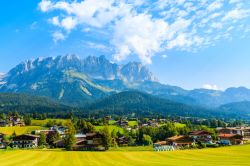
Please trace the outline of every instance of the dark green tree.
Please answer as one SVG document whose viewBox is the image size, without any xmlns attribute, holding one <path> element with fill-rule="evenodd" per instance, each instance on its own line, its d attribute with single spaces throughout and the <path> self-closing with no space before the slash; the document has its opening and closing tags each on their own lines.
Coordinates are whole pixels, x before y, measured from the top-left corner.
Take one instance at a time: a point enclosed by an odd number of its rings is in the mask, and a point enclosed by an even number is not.
<svg viewBox="0 0 250 166">
<path fill-rule="evenodd" d="M 42 132 L 41 131 L 40 136 L 38 143 L 38 146 L 41 146 L 46 145 L 47 141 L 46 143 L 46 136 L 44 132 Z"/>
<path fill-rule="evenodd" d="M 67 132 L 65 138 L 64 137 L 65 145 L 65 149 L 68 150 L 72 150 L 72 149 L 76 142 L 76 138 L 75 137 L 76 131 L 74 126 L 72 122 L 70 121 L 69 120 L 66 124 L 67 128 Z"/>
<path fill-rule="evenodd" d="M 105 148 L 105 150 L 108 150 L 112 143 L 112 139 L 111 134 L 109 130 L 109 128 L 110 127 L 106 126 L 101 130 L 101 134 L 103 135 L 103 144 Z"/>
</svg>

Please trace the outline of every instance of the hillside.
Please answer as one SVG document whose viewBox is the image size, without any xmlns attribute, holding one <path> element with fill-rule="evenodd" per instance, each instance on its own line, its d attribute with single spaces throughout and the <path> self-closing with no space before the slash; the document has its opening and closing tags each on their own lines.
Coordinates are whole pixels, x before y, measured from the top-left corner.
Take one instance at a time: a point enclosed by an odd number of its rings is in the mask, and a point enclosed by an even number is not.
<svg viewBox="0 0 250 166">
<path fill-rule="evenodd" d="M 0 93 L 0 111 L 5 112 L 11 111 L 26 112 L 37 112 L 41 113 L 52 112 L 64 112 L 72 110 L 72 108 L 64 105 L 59 104 L 50 100 L 45 97 L 41 97 L 30 95 L 25 94 L 7 93 Z"/>
<path fill-rule="evenodd" d="M 191 106 L 156 97 L 145 93 L 134 91 L 125 91 L 127 92 L 123 92 L 116 94 L 112 95 L 103 99 L 97 101 L 87 107 L 86 109 L 90 111 L 99 111 L 99 113 L 104 112 L 104 113 L 113 114 L 117 114 L 122 115 L 127 114 L 150 115 L 154 114 L 161 115 L 167 115 L 190 116 L 201 116 L 199 117 L 206 116 L 212 116 L 211 112 L 205 109 L 197 107 Z"/>
<path fill-rule="evenodd" d="M 235 117 L 245 116 L 245 118 L 250 118 L 250 102 L 248 101 L 242 101 L 244 102 L 239 102 L 231 103 L 224 105 L 223 105 L 219 107 L 219 111 L 221 111 L 225 113 L 230 114 Z"/>
</svg>

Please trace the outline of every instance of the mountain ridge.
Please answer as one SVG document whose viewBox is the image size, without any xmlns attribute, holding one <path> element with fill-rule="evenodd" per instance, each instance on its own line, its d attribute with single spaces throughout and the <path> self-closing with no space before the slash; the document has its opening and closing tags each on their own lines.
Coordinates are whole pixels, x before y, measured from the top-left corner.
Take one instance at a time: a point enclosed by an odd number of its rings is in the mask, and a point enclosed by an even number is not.
<svg viewBox="0 0 250 166">
<path fill-rule="evenodd" d="M 160 83 L 154 75 L 144 66 L 140 63 L 136 62 L 130 62 L 126 64 L 120 65 L 111 62 L 103 56 L 97 57 L 93 56 L 89 56 L 83 59 L 75 55 L 65 55 L 67 56 L 62 56 L 42 58 L 27 60 L 19 64 L 8 72 L 0 81 L 0 92 L 11 92 L 26 93 L 41 96 L 45 96 L 62 103 L 74 106 L 83 106 L 96 100 L 117 93 L 129 90 L 134 90 L 139 91 L 177 102 L 190 105 L 195 105 L 210 108 L 215 108 L 228 103 L 246 101 L 250 101 L 250 90 L 244 87 L 233 88 L 229 88 L 224 91 L 202 89 L 186 90 L 180 87 Z"/>
</svg>

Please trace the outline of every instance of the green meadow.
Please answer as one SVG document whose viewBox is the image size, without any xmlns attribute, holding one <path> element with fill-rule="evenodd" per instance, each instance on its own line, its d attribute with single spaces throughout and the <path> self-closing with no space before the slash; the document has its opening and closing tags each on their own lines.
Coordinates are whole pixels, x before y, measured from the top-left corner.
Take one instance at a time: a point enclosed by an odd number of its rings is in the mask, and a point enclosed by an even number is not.
<svg viewBox="0 0 250 166">
<path fill-rule="evenodd" d="M 14 127 L 0 127 L 0 133 L 2 133 L 8 135 L 12 135 L 15 131 L 16 135 L 19 135 L 29 133 L 35 130 L 37 130 L 46 129 L 46 128 L 39 126 L 26 126 L 22 127 L 16 126 L 12 126 Z"/>
<path fill-rule="evenodd" d="M 124 151 L 91 152 L 70 152 L 58 150 L 20 150 L 0 151 L 0 160 L 1 166 L 11 166 L 15 165 L 24 166 L 42 166 L 46 165 L 53 166 L 98 166 L 109 166 L 113 165 L 126 166 L 126 165 L 131 166 L 161 166 L 165 165 L 170 166 L 234 166 L 238 165 L 241 166 L 249 166 L 250 160 L 250 145 L 244 145 L 242 146 L 237 146 L 218 148 L 213 149 L 191 150 L 176 151 L 166 152 L 142 151 L 129 151 L 128 149 Z"/>
</svg>

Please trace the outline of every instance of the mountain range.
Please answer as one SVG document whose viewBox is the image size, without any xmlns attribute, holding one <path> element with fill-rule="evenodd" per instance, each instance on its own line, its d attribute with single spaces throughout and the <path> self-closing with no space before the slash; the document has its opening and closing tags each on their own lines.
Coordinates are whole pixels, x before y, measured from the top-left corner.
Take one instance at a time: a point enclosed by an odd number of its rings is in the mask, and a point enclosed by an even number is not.
<svg viewBox="0 0 250 166">
<path fill-rule="evenodd" d="M 25 93 L 38 96 L 44 96 L 61 103 L 72 106 L 83 107 L 92 103 L 124 91 L 138 91 L 163 99 L 177 103 L 181 103 L 187 105 L 213 109 L 226 104 L 238 102 L 250 101 L 250 90 L 244 87 L 234 88 L 230 88 L 224 91 L 210 90 L 204 89 L 186 90 L 180 87 L 168 85 L 160 83 L 156 77 L 144 66 L 140 63 L 136 62 L 132 62 L 122 65 L 110 62 L 103 56 L 98 57 L 90 56 L 82 59 L 75 55 L 65 55 L 67 56 L 62 56 L 43 58 L 39 58 L 32 60 L 28 60 L 19 64 L 15 67 L 5 74 L 0 74 L 0 92 L 19 93 Z"/>
</svg>

